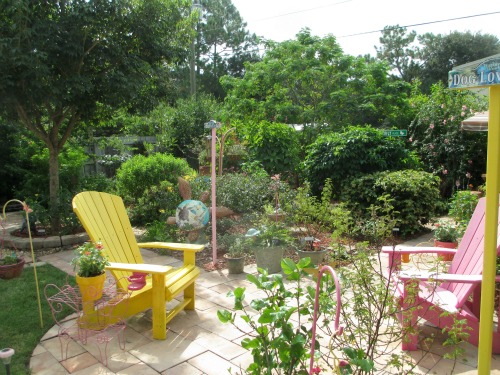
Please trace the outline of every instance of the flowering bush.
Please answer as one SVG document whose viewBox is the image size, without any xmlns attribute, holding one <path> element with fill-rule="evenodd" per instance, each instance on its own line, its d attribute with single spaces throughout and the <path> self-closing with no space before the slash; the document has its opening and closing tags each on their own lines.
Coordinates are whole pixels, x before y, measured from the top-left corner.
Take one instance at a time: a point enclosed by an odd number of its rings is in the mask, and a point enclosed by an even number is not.
<svg viewBox="0 0 500 375">
<path fill-rule="evenodd" d="M 434 237 L 437 241 L 444 242 L 456 242 L 461 235 L 459 228 L 454 224 L 450 222 L 445 221 L 441 221 L 436 224 L 436 228 L 434 230 Z"/>
<path fill-rule="evenodd" d="M 104 246 L 99 242 L 94 244 L 93 242 L 87 242 L 75 250 L 76 256 L 71 262 L 75 270 L 78 268 L 77 276 L 84 277 L 92 277 L 102 275 L 105 271 L 105 267 L 109 265 L 109 263 L 103 252 Z"/>
<path fill-rule="evenodd" d="M 485 161 L 487 132 L 472 132 L 462 131 L 461 122 L 475 114 L 475 112 L 485 110 L 487 105 L 483 97 L 467 90 L 449 90 L 441 84 L 437 84 L 432 87 L 431 96 L 416 96 L 413 100 L 413 105 L 418 108 L 418 114 L 409 126 L 408 132 L 410 148 L 417 152 L 423 163 L 426 170 L 440 177 L 442 182 L 441 191 L 444 196 L 451 196 L 455 190 L 467 189 L 482 183 L 481 175 L 485 170 Z"/>
</svg>

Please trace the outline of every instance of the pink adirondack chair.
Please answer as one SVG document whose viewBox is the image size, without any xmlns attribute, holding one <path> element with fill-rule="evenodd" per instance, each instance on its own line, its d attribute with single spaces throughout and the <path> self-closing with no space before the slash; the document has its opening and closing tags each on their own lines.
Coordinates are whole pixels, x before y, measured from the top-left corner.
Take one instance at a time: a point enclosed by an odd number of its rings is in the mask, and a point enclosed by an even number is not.
<svg viewBox="0 0 500 375">
<path fill-rule="evenodd" d="M 452 250 L 434 247 L 383 246 L 382 251 L 389 255 L 388 277 L 394 287 L 394 292 L 400 306 L 398 317 L 402 325 L 403 333 L 402 350 L 417 350 L 418 340 L 418 321 L 419 317 L 441 328 L 450 329 L 456 319 L 465 319 L 469 342 L 478 347 L 479 333 L 479 324 L 480 296 L 483 266 L 486 199 L 481 197 L 457 250 Z M 456 252 L 447 273 L 439 274 L 426 272 L 407 272 L 401 271 L 401 254 L 421 254 L 425 253 L 448 254 Z M 493 333 L 493 344 L 492 351 L 496 354 L 500 353 L 500 325 L 499 324 Z M 410 289 L 418 285 L 418 296 L 413 296 L 417 289 Z M 497 255 L 500 251 L 500 246 L 497 246 Z"/>
</svg>

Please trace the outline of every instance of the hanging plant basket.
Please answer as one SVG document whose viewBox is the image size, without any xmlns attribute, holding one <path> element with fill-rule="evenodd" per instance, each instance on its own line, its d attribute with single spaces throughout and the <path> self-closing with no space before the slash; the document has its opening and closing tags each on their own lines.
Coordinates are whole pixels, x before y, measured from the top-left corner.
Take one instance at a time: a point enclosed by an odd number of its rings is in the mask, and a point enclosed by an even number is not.
<svg viewBox="0 0 500 375">
<path fill-rule="evenodd" d="M 25 262 L 24 258 L 19 258 L 19 259 L 18 263 L 5 265 L 0 265 L 0 279 L 10 279 L 18 277 L 22 274 L 24 267 Z"/>
</svg>

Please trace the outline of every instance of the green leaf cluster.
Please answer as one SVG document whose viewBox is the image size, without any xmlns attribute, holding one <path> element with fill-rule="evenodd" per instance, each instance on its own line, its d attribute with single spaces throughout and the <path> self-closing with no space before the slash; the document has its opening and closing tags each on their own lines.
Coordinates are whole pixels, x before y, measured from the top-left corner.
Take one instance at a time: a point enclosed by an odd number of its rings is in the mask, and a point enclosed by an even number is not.
<svg viewBox="0 0 500 375">
<path fill-rule="evenodd" d="M 351 126 L 341 132 L 328 134 L 320 137 L 308 148 L 304 166 L 305 176 L 310 183 L 313 194 L 318 195 L 323 187 L 327 178 L 331 179 L 334 190 L 334 196 L 338 196 L 341 191 L 341 186 L 362 175 L 388 170 L 410 169 L 418 166 L 418 160 L 411 152 L 406 149 L 403 141 L 394 137 L 385 137 L 381 131 L 370 127 L 357 127 Z"/>
<path fill-rule="evenodd" d="M 269 174 L 283 174 L 283 177 L 292 176 L 297 172 L 297 168 L 299 164 L 299 156 L 300 150 L 298 134 L 292 127 L 282 123 L 273 123 L 266 121 L 262 121 L 258 123 L 251 123 L 246 126 L 245 137 L 250 154 L 252 160 L 258 161 Z"/>
<path fill-rule="evenodd" d="M 441 84 L 437 84 L 432 87 L 430 96 L 416 96 L 413 101 L 419 109 L 417 115 L 410 125 L 408 135 L 411 147 L 418 155 L 425 170 L 439 176 L 441 180 L 441 192 L 444 197 L 451 197 L 454 191 L 468 189 L 470 185 L 476 186 L 483 183 L 481 176 L 486 171 L 486 144 L 487 136 L 486 132 L 473 132 L 463 131 L 460 123 L 477 112 L 486 109 L 485 99 L 468 90 L 449 90 Z"/>
<path fill-rule="evenodd" d="M 249 374 L 307 374 L 309 353 L 311 342 L 311 331 L 306 324 L 307 318 L 312 316 L 312 304 L 311 296 L 314 296 L 314 288 L 310 287 L 304 288 L 301 282 L 305 267 L 309 267 L 310 259 L 308 258 L 295 263 L 290 259 L 283 259 L 281 263 L 282 268 L 289 281 L 285 281 L 282 274 L 268 275 L 265 270 L 259 269 L 259 275 L 248 274 L 247 279 L 264 293 L 265 297 L 253 299 L 249 307 L 257 313 L 250 312 L 245 305 L 245 288 L 238 287 L 228 295 L 234 297 L 234 312 L 220 309 L 217 313 L 220 322 L 235 324 L 238 311 L 241 319 L 252 327 L 253 332 L 247 337 L 242 340 L 242 346 L 252 352 L 253 362 L 245 371 Z M 298 312 L 299 321 L 294 323 Z M 315 346 L 319 350 L 319 342 Z"/>
<path fill-rule="evenodd" d="M 391 172 L 380 172 L 360 177 L 344 184 L 342 191 L 342 199 L 357 217 L 368 221 L 371 217 L 370 207 L 380 205 L 380 196 L 389 200 L 392 210 L 388 213 L 395 221 L 394 226 L 400 228 L 400 233 L 404 236 L 419 232 L 422 225 L 426 224 L 435 214 L 440 199 L 439 190 L 439 178 L 427 172 L 412 170 L 404 170 Z"/>
<path fill-rule="evenodd" d="M 162 181 L 167 181 L 173 184 L 177 185 L 177 178 L 188 175 L 192 175 L 195 173 L 189 166 L 185 160 L 170 155 L 157 153 L 150 156 L 136 155 L 122 164 L 117 171 L 116 180 L 116 187 L 118 194 L 122 196 L 125 201 L 134 202 L 140 197 L 149 189 L 155 186 L 159 186 Z"/>
</svg>

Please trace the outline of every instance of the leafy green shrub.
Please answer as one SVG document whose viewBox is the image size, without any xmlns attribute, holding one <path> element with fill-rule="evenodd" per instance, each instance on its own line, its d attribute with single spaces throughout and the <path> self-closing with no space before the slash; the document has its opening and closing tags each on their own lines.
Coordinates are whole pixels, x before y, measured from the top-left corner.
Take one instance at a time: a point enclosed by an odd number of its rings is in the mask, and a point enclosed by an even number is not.
<svg viewBox="0 0 500 375">
<path fill-rule="evenodd" d="M 134 224 L 139 225 L 149 224 L 159 220 L 163 217 L 174 216 L 176 208 L 183 200 L 178 190 L 177 186 L 168 181 L 161 181 L 158 186 L 152 186 L 148 188 L 143 193 L 129 208 L 130 219 Z"/>
<path fill-rule="evenodd" d="M 413 100 L 417 101 L 418 113 L 410 125 L 408 139 L 413 150 L 417 152 L 423 163 L 425 170 L 440 176 L 442 182 L 441 189 L 443 197 L 450 197 L 455 190 L 468 188 L 468 185 L 476 186 L 482 183 L 481 174 L 485 172 L 486 162 L 486 153 L 487 133 L 462 131 L 461 122 L 477 111 L 485 110 L 487 106 L 487 98 L 467 90 L 450 90 L 441 83 L 433 86 L 430 95 L 417 96 Z"/>
<path fill-rule="evenodd" d="M 185 160 L 166 154 L 157 153 L 150 156 L 136 155 L 121 165 L 117 172 L 116 179 L 116 188 L 118 193 L 126 201 L 130 203 L 135 202 L 149 192 L 152 187 L 159 186 L 161 182 L 166 181 L 177 186 L 177 178 L 181 176 L 194 175 L 195 172 L 189 166 Z"/>
<path fill-rule="evenodd" d="M 272 181 L 269 176 L 261 176 L 241 174 L 227 174 L 217 178 L 217 186 L 216 197 L 218 206 L 224 206 L 231 209 L 236 212 L 241 213 L 248 213 L 263 210 L 264 205 L 273 202 L 274 194 L 270 187 Z"/>
<path fill-rule="evenodd" d="M 82 177 L 80 183 L 82 191 L 93 191 L 108 192 L 110 193 L 114 191 L 114 180 L 109 178 L 103 173 L 98 173 Z"/>
<path fill-rule="evenodd" d="M 307 183 L 302 187 L 298 188 L 294 199 L 287 202 L 288 203 L 284 209 L 287 214 L 287 221 L 293 225 L 299 227 L 304 228 L 312 235 L 315 231 L 324 230 L 332 231 L 334 238 L 348 232 L 351 222 L 350 213 L 343 204 L 332 204 L 331 199 L 332 185 L 330 179 L 327 179 L 321 194 L 321 200 L 315 196 L 310 194 L 309 184 Z"/>
<path fill-rule="evenodd" d="M 362 219 L 369 220 L 371 215 L 370 207 L 379 205 L 380 197 L 387 197 L 393 207 L 392 215 L 395 220 L 395 225 L 400 228 L 400 233 L 404 236 L 415 233 L 421 230 L 421 225 L 426 224 L 434 216 L 437 205 L 440 199 L 439 190 L 439 178 L 430 173 L 412 170 L 405 170 L 392 172 L 380 172 L 364 176 L 343 184 L 341 199 L 346 202 L 353 212 Z"/>
<path fill-rule="evenodd" d="M 48 233 L 56 235 L 63 235 L 76 233 L 77 231 L 81 230 L 81 224 L 72 209 L 72 199 L 74 194 L 66 189 L 61 189 L 60 194 L 60 201 L 57 209 L 61 219 L 61 227 L 57 232 L 53 232 L 51 226 L 51 219 L 52 215 L 48 208 L 48 196 L 44 195 L 35 195 L 34 198 L 27 198 L 26 201 L 33 210 L 32 215 L 35 219 L 46 231 Z"/>
<path fill-rule="evenodd" d="M 395 137 L 385 137 L 381 131 L 370 127 L 356 127 L 350 126 L 344 132 L 328 134 L 320 137 L 308 148 L 305 163 L 305 176 L 310 183 L 313 194 L 318 196 L 327 178 L 332 179 L 335 197 L 340 193 L 341 184 L 349 181 L 364 174 L 369 174 L 381 171 L 392 170 L 410 169 L 418 166 L 418 160 L 411 152 L 406 149 L 403 141 Z"/>
<path fill-rule="evenodd" d="M 467 190 L 459 191 L 455 193 L 450 201 L 449 208 L 450 206 L 449 214 L 459 225 L 461 228 L 465 229 L 467 226 L 474 211 L 479 199 L 478 196 Z"/>
<path fill-rule="evenodd" d="M 250 154 L 250 159 L 259 161 L 265 170 L 270 174 L 283 174 L 284 177 L 290 177 L 296 173 L 299 165 L 299 153 L 300 149 L 298 136 L 296 131 L 288 125 L 280 123 L 272 123 L 265 121 L 256 124 L 252 124 L 246 127 L 246 140 Z"/>
<path fill-rule="evenodd" d="M 148 224 L 144 233 L 141 238 L 141 241 L 146 242 L 152 241 L 163 242 L 179 242 L 178 234 L 178 230 L 177 226 L 173 225 L 167 225 L 165 220 L 157 220 Z"/>
<path fill-rule="evenodd" d="M 15 153 L 16 163 L 9 167 L 14 173 L 19 175 L 21 179 L 19 188 L 15 192 L 16 197 L 22 199 L 33 198 L 37 196 L 43 196 L 42 200 L 48 200 L 49 192 L 49 151 L 39 140 L 33 140 L 29 137 L 21 136 L 18 143 Z M 59 163 L 59 176 L 61 188 L 76 194 L 78 188 L 81 171 L 87 158 L 83 148 L 78 145 L 67 142 L 58 157 Z"/>
</svg>

